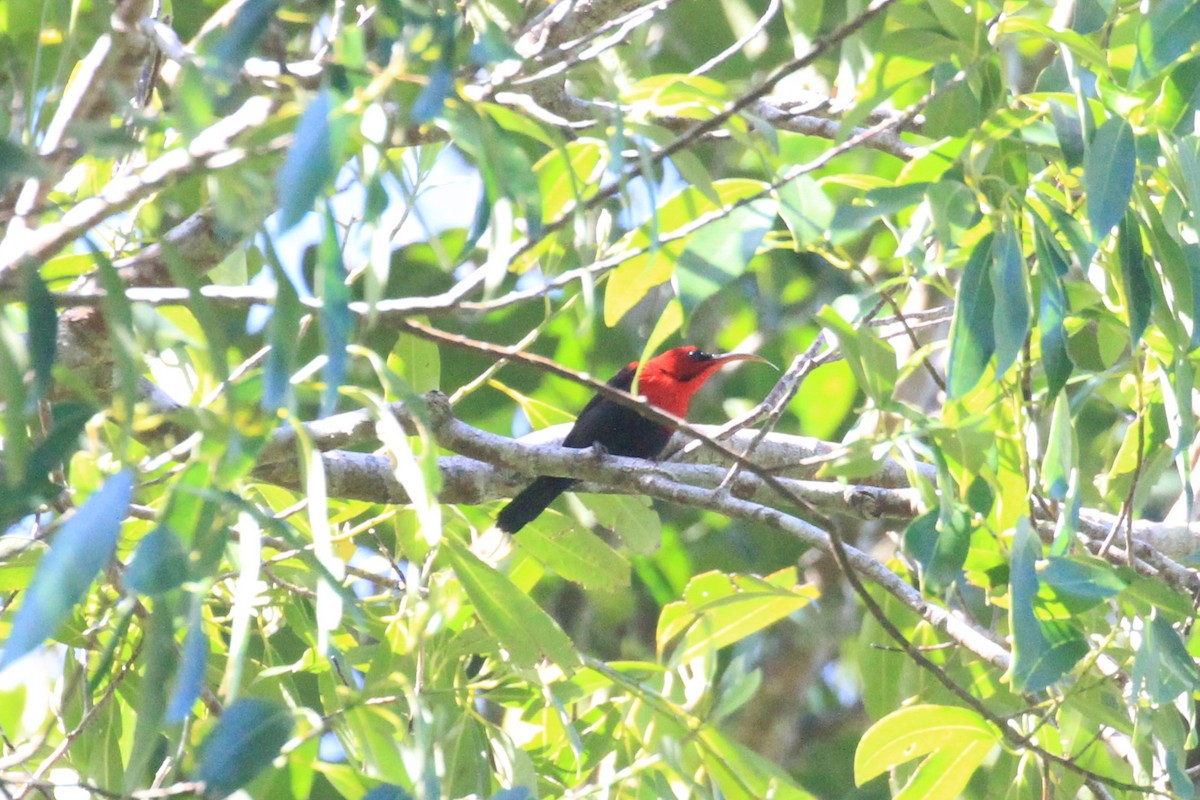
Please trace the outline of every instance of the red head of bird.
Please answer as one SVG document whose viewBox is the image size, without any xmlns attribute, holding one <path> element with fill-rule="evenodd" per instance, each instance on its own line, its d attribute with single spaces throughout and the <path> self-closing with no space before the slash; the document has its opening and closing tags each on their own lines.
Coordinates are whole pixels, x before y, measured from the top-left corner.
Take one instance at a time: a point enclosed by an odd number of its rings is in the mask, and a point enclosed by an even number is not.
<svg viewBox="0 0 1200 800">
<path fill-rule="evenodd" d="M 674 348 L 656 356 L 645 363 L 638 381 L 638 392 L 646 397 L 652 405 L 681 418 L 686 416 L 691 398 L 700 387 L 725 364 L 737 361 L 749 360 L 771 363 L 757 355 L 745 353 L 712 354 L 704 352 L 695 346 L 689 345 Z M 632 362 L 628 368 L 636 369 L 638 362 Z"/>
</svg>

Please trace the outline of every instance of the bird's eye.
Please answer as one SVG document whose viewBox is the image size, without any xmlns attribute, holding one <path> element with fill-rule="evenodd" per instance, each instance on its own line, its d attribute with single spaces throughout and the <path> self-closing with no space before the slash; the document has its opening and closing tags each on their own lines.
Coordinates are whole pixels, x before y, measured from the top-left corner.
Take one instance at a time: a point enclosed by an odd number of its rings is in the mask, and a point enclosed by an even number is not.
<svg viewBox="0 0 1200 800">
<path fill-rule="evenodd" d="M 709 361 L 713 359 L 713 355 L 702 351 L 698 349 L 687 352 L 689 359 L 695 361 Z"/>
</svg>

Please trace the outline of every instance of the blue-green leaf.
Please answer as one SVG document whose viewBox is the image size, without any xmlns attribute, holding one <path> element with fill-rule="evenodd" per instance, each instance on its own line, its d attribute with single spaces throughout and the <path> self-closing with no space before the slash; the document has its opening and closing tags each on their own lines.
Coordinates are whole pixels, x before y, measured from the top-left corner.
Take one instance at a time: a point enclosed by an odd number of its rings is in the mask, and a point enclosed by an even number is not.
<svg viewBox="0 0 1200 800">
<path fill-rule="evenodd" d="M 188 555 L 178 537 L 168 527 L 160 525 L 144 537 L 139 544 L 125 572 L 125 581 L 129 587 L 144 594 L 160 594 L 180 586 L 187 578 Z"/>
<path fill-rule="evenodd" d="M 1088 218 L 1091 225 L 1093 242 L 1099 242 L 1122 220 L 1130 200 L 1136 168 L 1136 151 L 1133 131 L 1128 122 L 1120 118 L 1110 118 L 1097 130 L 1087 151 L 1084 162 L 1084 180 L 1088 201 Z"/>
<path fill-rule="evenodd" d="M 292 146 L 279 173 L 277 184 L 280 209 L 280 231 L 286 231 L 295 225 L 313 208 L 314 202 L 334 175 L 336 167 L 333 159 L 331 128 L 329 117 L 332 104 L 330 90 L 322 89 L 311 101 L 298 122 Z"/>
<path fill-rule="evenodd" d="M 346 283 L 346 273 L 335 222 L 330 211 L 325 218 L 325 234 L 318 248 L 318 258 L 321 268 L 321 296 L 323 302 L 320 313 L 320 326 L 326 359 L 322 373 L 325 383 L 321 401 L 321 416 L 328 416 L 336 411 L 339 391 L 347 370 L 347 348 L 353 326 L 353 319 L 349 311 L 350 291 Z"/>
<path fill-rule="evenodd" d="M 26 301 L 28 312 L 29 343 L 28 348 L 30 363 L 34 372 L 34 396 L 38 398 L 44 397 L 50 392 L 52 381 L 52 368 L 57 354 L 57 314 L 53 299 L 39 273 L 34 268 L 25 272 Z"/>
<path fill-rule="evenodd" d="M 1194 691 L 1200 684 L 1200 673 L 1178 634 L 1160 610 L 1155 609 L 1151 620 L 1144 628 L 1141 646 L 1136 656 L 1131 677 L 1135 691 L 1144 691 L 1152 702 L 1163 704 L 1173 702 L 1181 693 Z"/>
<path fill-rule="evenodd" d="M 765 235 L 773 228 L 777 214 L 777 202 L 769 197 L 753 201 L 730 212 L 727 216 L 705 226 L 691 236 L 686 248 L 677 261 L 676 274 L 685 311 L 691 311 L 703 300 L 741 276 Z"/>
<path fill-rule="evenodd" d="M 777 190 L 780 215 L 792 235 L 794 244 L 797 249 L 802 249 L 824 236 L 829 230 L 834 211 L 834 206 L 816 182 L 807 175 L 803 175 L 786 183 Z"/>
<path fill-rule="evenodd" d="M 1190 0 L 1161 0 L 1150 5 L 1137 34 L 1138 57 L 1148 71 L 1158 71 L 1189 51 L 1200 37 L 1200 5 Z"/>
<path fill-rule="evenodd" d="M 1030 329 L 1031 301 L 1020 237 L 1010 221 L 1006 220 L 993 244 L 991 283 L 995 298 L 993 321 L 997 362 L 996 373 L 998 377 L 1006 373 L 1022 350 Z"/>
<path fill-rule="evenodd" d="M 110 477 L 63 525 L 56 535 L 49 551 L 39 565 L 23 601 L 14 618 L 11 631 L 0 656 L 0 671 L 37 647 L 54 634 L 74 606 L 87 592 L 95 577 L 110 560 L 115 549 L 121 524 L 130 503 L 134 482 L 133 472 L 127 469 Z"/>
<path fill-rule="evenodd" d="M 1123 219 L 1118 232 L 1118 247 L 1124 293 L 1130 321 L 1130 336 L 1135 345 L 1141 339 L 1149 320 L 1154 305 L 1155 295 L 1151 284 L 1150 271 L 1145 259 L 1140 230 L 1136 217 L 1131 210 Z"/>
<path fill-rule="evenodd" d="M 177 673 L 175 685 L 165 715 L 165 720 L 169 723 L 179 723 L 186 719 L 203 688 L 205 671 L 209 650 L 209 641 L 204 631 L 199 605 L 193 608 L 183 647 L 180 666 Z"/>
<path fill-rule="evenodd" d="M 30 453 L 25 465 L 24 488 L 29 492 L 37 491 L 47 479 L 48 473 L 59 465 L 66 462 L 79 446 L 79 439 L 87 423 L 94 413 L 94 409 L 90 406 L 80 403 L 63 403 L 54 405 L 52 410 L 53 426 L 46 438 L 36 445 Z"/>
<path fill-rule="evenodd" d="M 1061 150 L 1068 167 L 1073 168 L 1077 167 L 1084 162 L 1085 148 L 1084 132 L 1078 113 L 1073 107 L 1052 99 L 1049 104 L 1051 118 Z"/>
<path fill-rule="evenodd" d="M 1042 484 L 1050 497 L 1056 500 L 1065 500 L 1076 468 L 1076 447 L 1069 400 L 1065 394 L 1058 394 L 1055 399 L 1045 455 L 1042 461 Z"/>
<path fill-rule="evenodd" d="M 484 625 L 508 652 L 514 663 L 523 666 L 531 666 L 542 656 L 548 657 L 561 666 L 569 668 L 578 663 L 578 657 L 570 640 L 554 620 L 506 576 L 474 555 L 469 549 L 448 537 L 444 551 L 462 586 Z"/>
<path fill-rule="evenodd" d="M 18 178 L 35 176 L 42 172 L 39 159 L 17 144 L 6 138 L 0 138 L 0 192 L 4 192 L 10 182 Z"/>
<path fill-rule="evenodd" d="M 200 745 L 194 778 L 206 784 L 205 796 L 219 798 L 229 795 L 249 782 L 275 758 L 292 733 L 294 721 L 287 709 L 256 698 L 245 698 L 237 701 L 226 709 L 218 722 Z"/>
<path fill-rule="evenodd" d="M 1010 627 L 1013 637 L 1013 656 L 1011 675 L 1014 692 L 1037 692 L 1045 689 L 1065 675 L 1088 651 L 1088 645 L 1081 633 L 1069 622 L 1057 620 L 1041 621 L 1034 613 L 1034 602 L 1038 593 L 1039 583 L 1035 565 L 1042 551 L 1036 534 L 1026 517 L 1020 517 L 1014 538 L 1010 574 Z"/>
<path fill-rule="evenodd" d="M 262 405 L 264 410 L 273 412 L 287 406 L 292 395 L 291 375 L 300 343 L 297 335 L 303 310 L 295 287 L 284 271 L 268 241 L 268 254 L 276 289 L 276 298 L 272 309 L 267 336 L 270 346 L 264 367 Z"/>
<path fill-rule="evenodd" d="M 237 11 L 226 32 L 213 48 L 213 55 L 227 71 L 235 71 L 240 69 L 266 31 L 268 25 L 279 5 L 279 0 L 247 0 Z"/>
<path fill-rule="evenodd" d="M 1106 598 L 1117 595 L 1128 585 L 1128 581 L 1124 578 L 1108 563 L 1092 557 L 1059 557 L 1051 556 L 1039 574 L 1040 580 L 1050 586 L 1058 593 L 1084 598 Z"/>
<path fill-rule="evenodd" d="M 1036 225 L 1034 237 L 1040 276 L 1040 297 L 1038 323 L 1042 367 L 1046 375 L 1049 396 L 1057 395 L 1066 384 L 1073 370 L 1073 363 L 1068 353 L 1065 320 L 1068 309 L 1065 291 L 1060 278 L 1067 266 L 1054 244 L 1048 241 L 1042 225 Z"/>
<path fill-rule="evenodd" d="M 989 234 L 977 243 L 965 267 L 959 288 L 958 299 L 950 336 L 950 354 L 948 372 L 949 393 L 951 398 L 960 398 L 978 384 L 996 348 L 993 316 L 994 298 L 992 284 L 989 277 L 993 235 Z"/>
</svg>

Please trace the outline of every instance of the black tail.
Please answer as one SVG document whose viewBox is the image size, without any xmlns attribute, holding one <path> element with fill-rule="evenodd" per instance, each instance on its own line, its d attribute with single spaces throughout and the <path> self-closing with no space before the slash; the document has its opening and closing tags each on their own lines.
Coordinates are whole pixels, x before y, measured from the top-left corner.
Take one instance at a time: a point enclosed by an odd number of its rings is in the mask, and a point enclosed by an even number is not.
<svg viewBox="0 0 1200 800">
<path fill-rule="evenodd" d="M 496 524 L 501 530 L 514 534 L 542 513 L 552 501 L 578 481 L 569 478 L 540 476 L 501 510 L 496 519 Z"/>
</svg>

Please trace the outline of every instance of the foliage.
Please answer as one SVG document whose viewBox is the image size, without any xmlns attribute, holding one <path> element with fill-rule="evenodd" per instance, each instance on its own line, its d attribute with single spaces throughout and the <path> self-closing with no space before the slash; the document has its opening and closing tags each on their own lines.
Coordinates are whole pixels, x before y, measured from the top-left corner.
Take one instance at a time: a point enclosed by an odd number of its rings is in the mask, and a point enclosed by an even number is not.
<svg viewBox="0 0 1200 800">
<path fill-rule="evenodd" d="M 13 798 L 79 784 L 98 796 L 404 797 L 1194 797 L 1200 533 L 1192 522 L 1197 433 L 1193 412 L 1200 320 L 1199 2 L 879 0 L 866 4 L 697 0 L 675 3 L 380 0 L 43 1 L 0 6 L 0 399 L 0 643 L 0 785 Z M 745 413 L 767 436 L 726 478 L 729 453 L 710 441 L 687 463 L 629 465 L 501 439 L 564 422 L 621 366 L 681 342 L 760 352 L 786 369 L 728 369 L 699 394 L 691 418 L 711 422 Z M 489 530 L 500 501 L 543 469 L 589 480 L 610 492 L 568 496 L 510 542 Z"/>
</svg>

